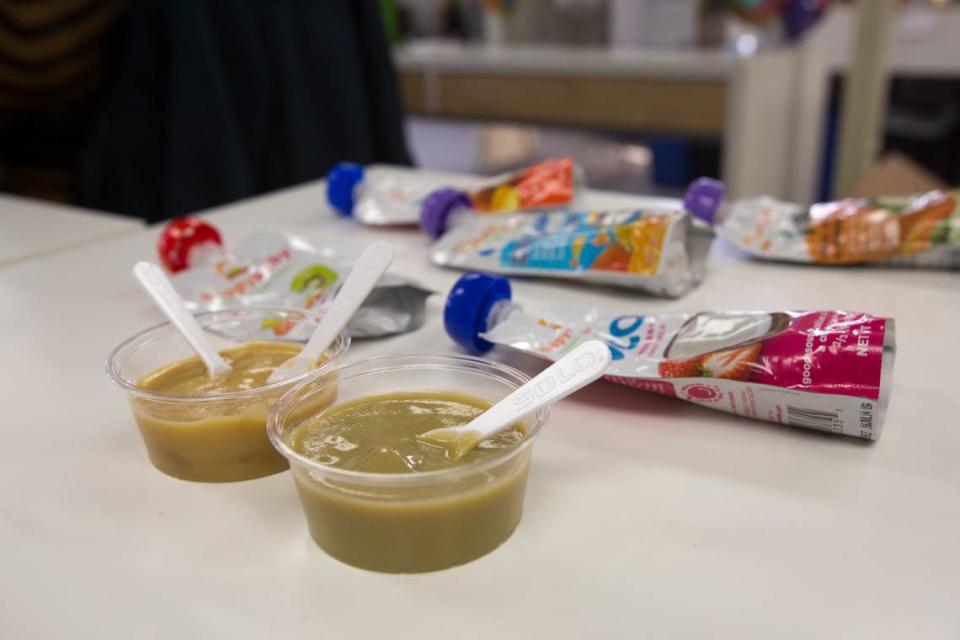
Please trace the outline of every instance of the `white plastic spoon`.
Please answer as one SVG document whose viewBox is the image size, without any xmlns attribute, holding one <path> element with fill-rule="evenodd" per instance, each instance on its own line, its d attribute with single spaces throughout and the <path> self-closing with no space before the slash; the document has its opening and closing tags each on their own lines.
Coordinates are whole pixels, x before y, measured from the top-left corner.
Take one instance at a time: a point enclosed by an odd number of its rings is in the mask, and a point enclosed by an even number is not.
<svg viewBox="0 0 960 640">
<path fill-rule="evenodd" d="M 232 368 L 209 343 L 202 329 L 192 314 L 189 312 L 167 276 L 156 264 L 142 261 L 134 265 L 133 274 L 157 306 L 170 322 L 180 333 L 201 359 L 206 367 L 209 375 L 214 377 L 227 372 Z"/>
<path fill-rule="evenodd" d="M 361 254 L 330 305 L 325 312 L 313 334 L 301 352 L 275 369 L 268 378 L 267 382 L 272 384 L 305 373 L 311 369 L 314 363 L 329 347 L 347 324 L 392 262 L 394 255 L 393 247 L 385 241 L 377 241 L 368 246 Z"/>
<path fill-rule="evenodd" d="M 483 440 L 515 424 L 525 416 L 578 390 L 602 376 L 605 372 L 611 359 L 609 347 L 599 340 L 590 340 L 578 346 L 538 375 L 466 425 L 431 430 L 417 436 L 418 441 L 445 448 L 452 459 L 458 459 L 473 449 Z"/>
</svg>

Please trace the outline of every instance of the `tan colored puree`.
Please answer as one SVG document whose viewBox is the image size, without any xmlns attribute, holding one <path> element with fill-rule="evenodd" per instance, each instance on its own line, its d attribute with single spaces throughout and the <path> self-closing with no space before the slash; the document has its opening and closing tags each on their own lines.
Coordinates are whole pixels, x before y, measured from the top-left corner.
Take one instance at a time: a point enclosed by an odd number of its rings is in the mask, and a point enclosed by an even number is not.
<svg viewBox="0 0 960 640">
<path fill-rule="evenodd" d="M 212 379 L 201 360 L 195 357 L 175 362 L 150 373 L 137 382 L 137 386 L 156 393 L 181 396 L 170 400 L 137 397 L 131 400 L 133 412 L 153 464 L 164 473 L 186 480 L 216 482 L 249 479 L 276 473 L 288 467 L 287 460 L 273 449 L 266 433 L 267 409 L 290 387 L 282 386 L 275 391 L 238 395 L 234 392 L 251 391 L 265 386 L 268 377 L 275 368 L 300 351 L 303 345 L 278 342 L 251 342 L 219 352 L 233 368 L 227 373 Z M 235 394 L 221 399 L 217 394 Z"/>
<path fill-rule="evenodd" d="M 521 424 L 481 442 L 479 446 L 455 461 L 443 448 L 419 442 L 416 436 L 432 429 L 465 424 L 491 406 L 488 402 L 470 396 L 450 393 L 428 392 L 377 395 L 351 401 L 307 418 L 287 435 L 286 444 L 296 452 L 319 464 L 341 470 L 399 478 L 419 474 L 437 475 L 437 479 L 420 482 L 365 483 L 332 474 L 327 478 L 294 464 L 294 476 L 313 538 L 326 551 L 347 564 L 385 572 L 422 572 L 461 564 L 490 552 L 508 538 L 520 520 L 529 462 L 529 449 L 500 463 L 492 459 L 522 441 L 528 429 Z M 485 467 L 471 474 L 468 466 Z"/>
</svg>

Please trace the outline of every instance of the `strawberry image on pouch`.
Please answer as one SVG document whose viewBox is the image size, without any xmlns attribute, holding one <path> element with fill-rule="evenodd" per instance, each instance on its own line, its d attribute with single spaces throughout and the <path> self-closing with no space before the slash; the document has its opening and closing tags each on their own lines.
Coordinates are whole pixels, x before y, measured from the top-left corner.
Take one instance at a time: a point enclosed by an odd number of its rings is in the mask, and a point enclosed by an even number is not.
<svg viewBox="0 0 960 640">
<path fill-rule="evenodd" d="M 716 352 L 702 356 L 698 364 L 703 376 L 736 380 L 747 380 L 750 376 L 762 351 L 762 343 L 754 343 L 730 350 Z"/>
<path fill-rule="evenodd" d="M 702 376 L 703 374 L 699 366 L 699 358 L 692 358 L 683 360 L 665 360 L 660 362 L 658 366 L 658 372 L 661 377 L 668 378 L 675 378 L 698 377 Z"/>
</svg>

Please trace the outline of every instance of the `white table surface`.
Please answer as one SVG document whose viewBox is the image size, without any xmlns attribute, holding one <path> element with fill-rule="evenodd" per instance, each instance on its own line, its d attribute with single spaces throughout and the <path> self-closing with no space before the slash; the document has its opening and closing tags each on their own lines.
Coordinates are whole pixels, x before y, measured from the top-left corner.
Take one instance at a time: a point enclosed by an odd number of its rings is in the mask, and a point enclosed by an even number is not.
<svg viewBox="0 0 960 640">
<path fill-rule="evenodd" d="M 51 203 L 4 194 L 0 194 L 0 266 L 48 254 L 57 251 L 86 244 L 143 228 L 142 223 L 135 219 L 92 210 Z"/>
<path fill-rule="evenodd" d="M 603 381 L 558 404 L 535 449 L 524 517 L 513 537 L 492 554 L 462 567 L 425 575 L 384 575 L 350 568 L 327 557 L 309 539 L 289 473 L 235 484 L 197 484 L 170 479 L 151 468 L 123 397 L 102 372 L 107 353 L 121 340 L 158 319 L 128 272 L 135 260 L 153 257 L 157 228 L 0 269 L 0 331 L 5 359 L 3 446 L 0 450 L 0 638 L 419 638 L 882 638 L 960 638 L 960 440 L 956 324 L 960 309 L 957 273 L 877 269 L 803 268 L 743 261 L 723 250 L 715 251 L 708 281 L 682 300 L 669 301 L 621 292 L 534 282 L 515 282 L 516 299 L 530 307 L 562 298 L 645 312 L 710 309 L 847 308 L 896 317 L 899 346 L 890 408 L 882 439 L 874 444 L 749 421 Z M 418 233 L 367 229 L 328 213 L 317 183 L 220 209 L 209 216 L 232 243 L 254 229 L 274 228 L 347 251 L 383 237 L 398 247 L 395 270 L 445 292 L 459 274 L 432 268 L 426 258 L 427 239 Z M 348 360 L 389 352 L 456 350 L 441 328 L 439 295 L 421 331 L 389 340 L 355 344 Z M 534 372 L 540 364 L 497 350 L 492 354 Z"/>
</svg>

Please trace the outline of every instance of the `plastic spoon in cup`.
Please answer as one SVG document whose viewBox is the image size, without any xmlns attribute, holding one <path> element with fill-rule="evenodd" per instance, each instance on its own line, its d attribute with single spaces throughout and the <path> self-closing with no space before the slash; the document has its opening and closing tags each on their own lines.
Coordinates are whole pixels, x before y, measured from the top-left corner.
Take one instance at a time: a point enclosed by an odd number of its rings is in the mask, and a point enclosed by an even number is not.
<svg viewBox="0 0 960 640">
<path fill-rule="evenodd" d="M 267 382 L 271 384 L 286 379 L 304 374 L 311 369 L 314 363 L 329 347 L 347 324 L 392 262 L 394 255 L 393 247 L 383 240 L 371 244 L 362 252 L 333 301 L 324 313 L 312 336 L 300 352 L 275 369 L 268 378 Z"/>
<path fill-rule="evenodd" d="M 186 307 L 167 276 L 157 265 L 146 261 L 141 261 L 134 265 L 133 274 L 157 306 L 202 360 L 210 376 L 215 377 L 229 371 L 231 367 L 207 340 L 202 328 Z"/>
<path fill-rule="evenodd" d="M 609 346 L 598 340 L 590 340 L 578 346 L 538 375 L 466 425 L 431 430 L 417 436 L 417 441 L 445 448 L 452 459 L 457 460 L 473 449 L 483 440 L 514 425 L 525 416 L 578 390 L 602 376 L 605 372 L 611 360 Z"/>
</svg>

